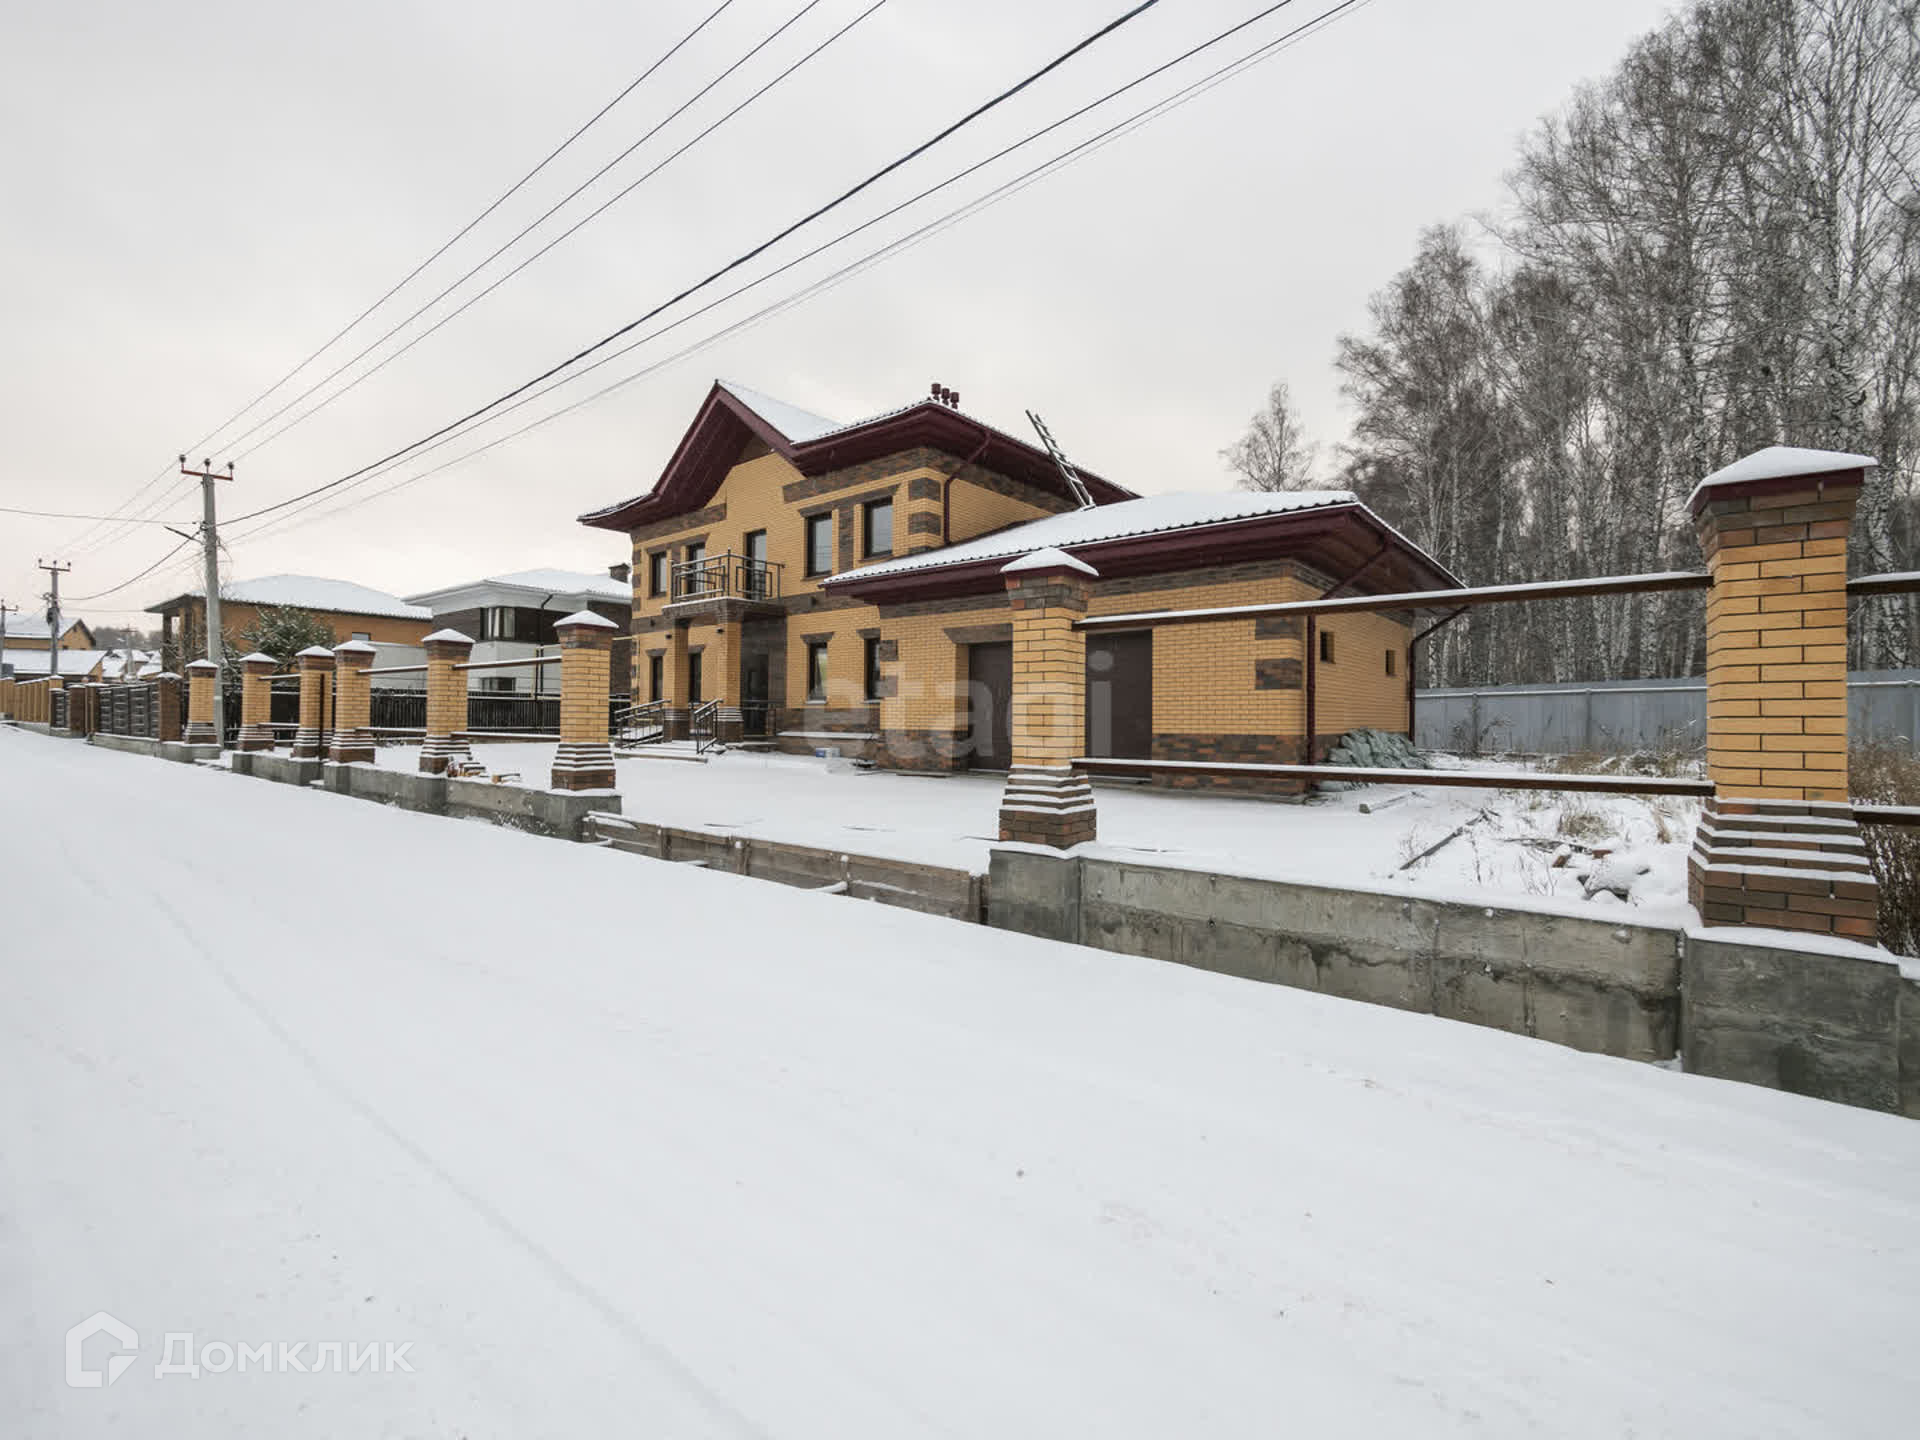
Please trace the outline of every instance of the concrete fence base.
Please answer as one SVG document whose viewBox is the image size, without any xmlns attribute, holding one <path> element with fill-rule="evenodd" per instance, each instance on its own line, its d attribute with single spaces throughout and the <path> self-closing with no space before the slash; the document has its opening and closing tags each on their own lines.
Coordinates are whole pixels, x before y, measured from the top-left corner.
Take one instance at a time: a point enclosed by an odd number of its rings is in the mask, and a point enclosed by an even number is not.
<svg viewBox="0 0 1920 1440">
<path fill-rule="evenodd" d="M 937 867 L 787 843 L 651 824 L 617 815 L 592 814 L 586 822 L 585 837 L 627 852 L 807 889 L 828 891 L 978 924 L 986 917 L 986 877 L 962 869 Z"/>
<path fill-rule="evenodd" d="M 114 735 L 96 732 L 88 738 L 90 744 L 105 749 L 186 763 L 218 760 L 222 752 L 217 745 L 191 745 L 175 741 L 162 741 L 149 737 Z"/>
<path fill-rule="evenodd" d="M 1788 934 L 1679 929 L 1626 921 L 1432 900 L 1403 894 L 1225 875 L 1028 847 L 1001 847 L 992 852 L 987 920 L 997 927 L 1497 1028 L 1591 1052 L 1650 1062 L 1682 1056 L 1687 1071 L 1920 1118 L 1920 982 L 1884 953 L 1836 941 L 1814 951 Z"/>
</svg>

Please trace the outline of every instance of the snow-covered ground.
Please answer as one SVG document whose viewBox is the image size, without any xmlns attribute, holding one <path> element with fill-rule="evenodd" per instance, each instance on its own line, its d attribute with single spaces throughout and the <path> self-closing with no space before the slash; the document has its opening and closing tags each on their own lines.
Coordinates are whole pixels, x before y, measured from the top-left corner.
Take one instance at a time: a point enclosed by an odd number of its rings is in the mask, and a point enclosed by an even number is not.
<svg viewBox="0 0 1920 1440">
<path fill-rule="evenodd" d="M 1920 1408 L 1910 1331 L 1920 1307 L 1920 1127 L 1904 1120 L 1570 1051 L 1510 1035 L 454 821 L 0 729 L 0 870 L 10 887 L 0 987 L 0 1435 L 29 1437 L 660 1436 L 888 1437 L 1676 1436 L 1896 1435 Z M 133 1328 L 135 1359 L 111 1386 L 65 1384 L 63 1334 L 99 1310 Z M 277 1346 L 310 1367 L 328 1344 L 410 1346 L 399 1365 L 292 1374 Z M 269 1345 L 273 1365 L 155 1376 L 173 1331 L 209 1363 Z M 79 1356 L 102 1374 L 108 1336 Z"/>
<path fill-rule="evenodd" d="M 1103 782 L 1097 788 L 1099 838 L 1103 850 L 1174 865 L 1347 884 L 1399 886 L 1430 895 L 1488 897 L 1578 912 L 1626 902 L 1655 922 L 1687 923 L 1685 863 L 1699 806 L 1691 799 L 1389 785 L 1318 796 L 1305 805 Z M 845 762 L 733 751 L 699 765 L 661 758 L 620 759 L 617 768 L 625 815 L 638 820 L 915 860 L 926 864 L 985 871 L 995 838 L 1003 777 L 990 775 L 920 776 L 857 769 Z M 476 745 L 475 758 L 494 772 L 516 772 L 531 785 L 546 785 L 555 747 L 540 744 Z M 378 764 L 416 768 L 418 746 L 382 747 Z M 1599 862 L 1618 887 L 1587 893 L 1585 879 Z M 1513 771 L 1521 761 L 1455 762 Z M 1407 797 L 1363 815 L 1394 795 Z M 1613 852 L 1596 863 L 1592 850 Z M 1445 840 L 1429 859 L 1416 858 Z"/>
</svg>

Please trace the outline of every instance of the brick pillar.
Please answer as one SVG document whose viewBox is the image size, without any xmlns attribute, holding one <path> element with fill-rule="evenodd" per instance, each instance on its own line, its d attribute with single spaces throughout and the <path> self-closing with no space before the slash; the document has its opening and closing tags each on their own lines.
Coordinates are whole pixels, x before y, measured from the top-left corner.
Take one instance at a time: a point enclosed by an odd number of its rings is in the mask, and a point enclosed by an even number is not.
<svg viewBox="0 0 1920 1440">
<path fill-rule="evenodd" d="M 272 656 L 257 652 L 243 658 L 241 688 L 241 727 L 236 740 L 237 748 L 242 751 L 272 750 L 275 737 L 269 725 L 271 718 L 271 686 L 268 679 L 278 667 L 278 662 Z"/>
<path fill-rule="evenodd" d="M 299 727 L 296 731 L 291 752 L 294 759 L 320 759 L 326 754 L 328 743 L 328 703 L 333 676 L 334 664 L 332 652 L 325 647 L 314 646 L 300 651 L 296 657 L 299 669 Z"/>
<path fill-rule="evenodd" d="M 615 771 L 609 736 L 611 641 L 619 626 L 593 612 L 581 611 L 556 622 L 555 630 L 561 653 L 560 741 L 551 773 L 551 788 L 558 790 L 612 790 L 615 785 Z"/>
<path fill-rule="evenodd" d="M 1066 848 L 1096 838 L 1095 800 L 1085 777 L 1070 764 L 1084 747 L 1085 642 L 1073 623 L 1085 615 L 1094 569 L 1056 549 L 1043 549 L 1003 567 L 1013 616 L 1013 675 L 1011 705 L 1011 766 L 1000 809 L 1000 839 Z"/>
<path fill-rule="evenodd" d="M 10 677 L 0 678 L 0 718 L 13 718 L 15 713 L 15 681 Z"/>
<path fill-rule="evenodd" d="M 452 668 L 468 659 L 474 642 L 459 632 L 445 628 L 428 636 L 422 643 L 427 655 L 426 735 L 419 761 L 419 770 L 429 773 L 444 773 L 452 761 L 472 759 L 465 731 L 468 721 L 468 672 Z"/>
<path fill-rule="evenodd" d="M 218 668 L 214 662 L 203 658 L 187 664 L 188 708 L 185 742 L 191 744 L 218 744 L 217 733 L 214 726 L 215 680 Z"/>
<path fill-rule="evenodd" d="M 688 626 L 676 623 L 670 630 L 664 672 L 663 738 L 667 740 L 685 740 L 689 733 L 690 707 L 689 693 L 690 685 L 688 654 Z"/>
<path fill-rule="evenodd" d="M 163 672 L 154 679 L 154 702 L 156 707 L 155 734 L 159 741 L 165 743 L 179 743 L 183 737 L 181 696 L 182 676 L 172 672 Z"/>
<path fill-rule="evenodd" d="M 1847 540 L 1857 502 L 1872 458 L 1774 447 L 1735 463 L 1701 482 L 1692 495 L 1691 512 L 1714 582 L 1707 605 L 1708 772 L 1717 792 L 1704 808 L 1689 863 L 1689 898 L 1709 924 L 1757 926 L 1838 934 L 1869 941 L 1876 935 L 1877 890 L 1851 808 L 1847 769 Z"/>
<path fill-rule="evenodd" d="M 721 701 L 715 716 L 716 737 L 721 743 L 738 744 L 743 735 L 741 646 L 742 624 L 736 619 L 717 626 L 703 656 L 703 678 L 706 688 L 706 699 Z"/>
<path fill-rule="evenodd" d="M 376 657 L 377 651 L 372 644 L 362 641 L 349 641 L 335 647 L 332 653 L 335 661 L 333 731 L 327 757 L 335 763 L 374 763 L 375 746 L 371 728 L 371 677 L 364 673 Z"/>
</svg>

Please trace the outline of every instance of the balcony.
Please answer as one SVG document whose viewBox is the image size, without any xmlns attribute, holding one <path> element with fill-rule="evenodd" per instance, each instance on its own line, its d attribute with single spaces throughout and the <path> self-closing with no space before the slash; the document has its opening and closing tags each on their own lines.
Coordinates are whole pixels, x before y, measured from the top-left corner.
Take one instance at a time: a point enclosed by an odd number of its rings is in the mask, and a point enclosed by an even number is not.
<svg viewBox="0 0 1920 1440">
<path fill-rule="evenodd" d="M 667 608 L 684 616 L 690 607 L 710 608 L 717 614 L 750 614 L 760 611 L 777 612 L 781 588 L 781 566 L 730 551 L 672 566 Z"/>
</svg>

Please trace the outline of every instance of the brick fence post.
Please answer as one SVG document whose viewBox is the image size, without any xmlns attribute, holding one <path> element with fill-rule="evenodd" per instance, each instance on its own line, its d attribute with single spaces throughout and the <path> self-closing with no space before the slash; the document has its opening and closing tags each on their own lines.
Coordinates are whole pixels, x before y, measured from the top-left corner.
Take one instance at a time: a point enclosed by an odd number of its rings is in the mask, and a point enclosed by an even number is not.
<svg viewBox="0 0 1920 1440">
<path fill-rule="evenodd" d="M 328 758 L 336 763 L 374 763 L 375 746 L 371 728 L 371 677 L 364 672 L 377 656 L 376 648 L 368 642 L 351 640 L 334 647 L 334 723 Z"/>
<path fill-rule="evenodd" d="M 188 702 L 187 724 L 184 738 L 187 744 L 218 744 L 217 733 L 214 726 L 215 680 L 219 667 L 213 662 L 204 658 L 190 662 L 187 666 Z"/>
<path fill-rule="evenodd" d="M 10 677 L 0 677 L 0 719 L 9 719 L 14 717 L 15 697 L 15 681 Z"/>
<path fill-rule="evenodd" d="M 561 652 L 560 740 L 551 773 L 552 790 L 606 790 L 615 788 L 615 769 L 609 741 L 611 641 L 619 626 L 592 612 L 582 610 L 557 622 L 555 630 Z"/>
<path fill-rule="evenodd" d="M 299 723 L 291 751 L 293 759 L 320 759 L 326 755 L 328 744 L 328 702 L 333 678 L 334 660 L 332 651 L 323 646 L 311 646 L 296 655 L 299 668 Z"/>
<path fill-rule="evenodd" d="M 241 701 L 241 727 L 236 740 L 236 747 L 242 751 L 272 750 L 275 738 L 271 729 L 271 687 L 268 679 L 278 667 L 278 661 L 272 656 L 256 652 L 242 658 Z"/>
<path fill-rule="evenodd" d="M 1707 604 L 1707 769 L 1716 791 L 1703 810 L 1689 864 L 1689 898 L 1708 923 L 1831 933 L 1871 941 L 1876 933 L 1877 889 L 1851 808 L 1848 782 L 1847 613 L 1847 543 L 1855 508 L 1873 458 L 1772 446 L 1707 477 L 1694 491 L 1689 506 L 1714 581 Z"/>
<path fill-rule="evenodd" d="M 1073 625 L 1087 610 L 1091 579 L 1098 577 L 1093 568 L 1056 549 L 1048 547 L 1002 567 L 1013 615 L 1013 671 L 1011 705 L 1011 764 L 999 814 L 1000 839 L 1065 848 L 1096 838 L 1095 802 L 1088 780 L 1070 762 L 1084 751 L 1085 639 Z"/>
<path fill-rule="evenodd" d="M 452 761 L 472 759 L 465 732 L 468 722 L 468 672 L 453 667 L 467 661 L 475 642 L 456 630 L 443 629 L 427 636 L 422 643 L 427 655 L 426 734 L 419 760 L 419 770 L 428 773 L 444 773 Z"/>
</svg>

